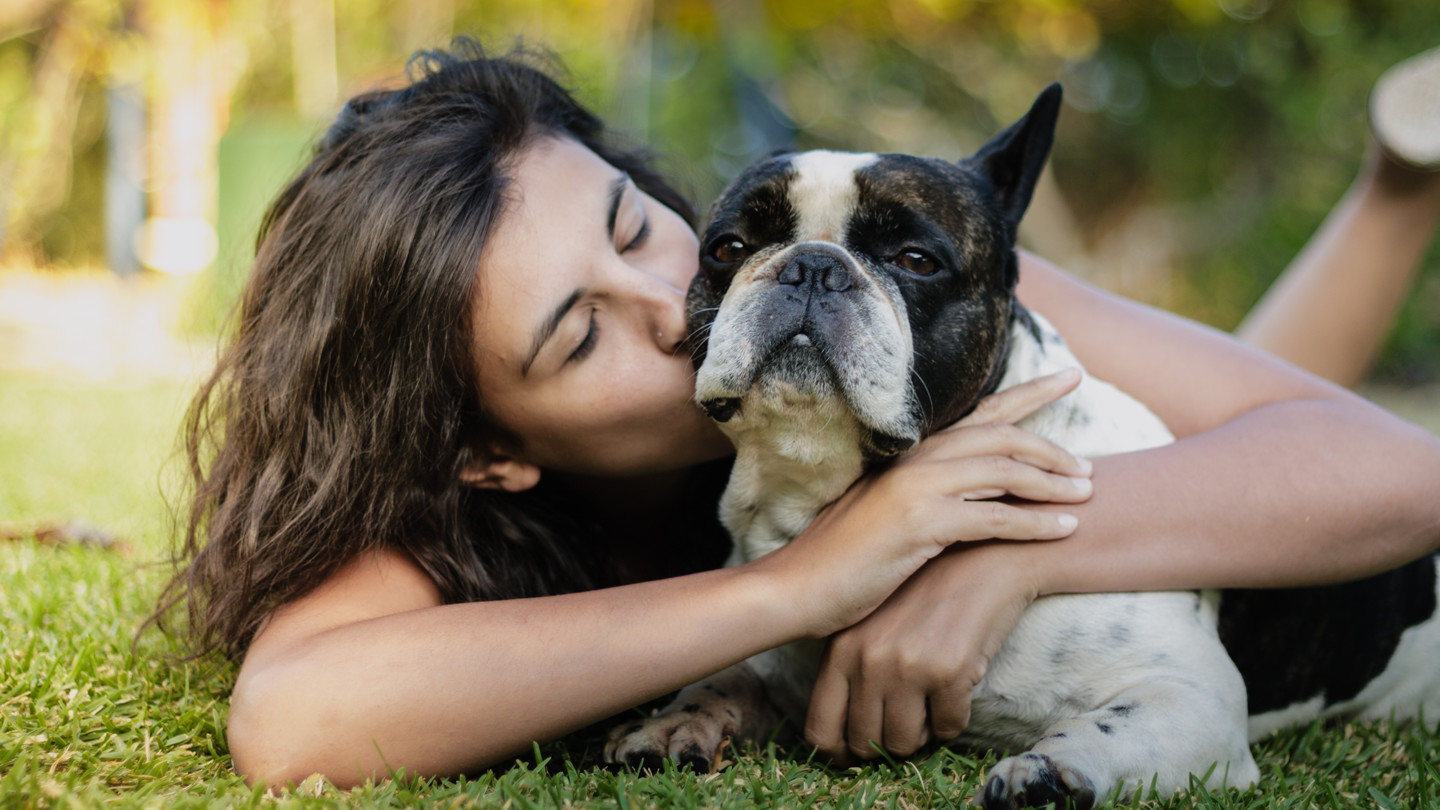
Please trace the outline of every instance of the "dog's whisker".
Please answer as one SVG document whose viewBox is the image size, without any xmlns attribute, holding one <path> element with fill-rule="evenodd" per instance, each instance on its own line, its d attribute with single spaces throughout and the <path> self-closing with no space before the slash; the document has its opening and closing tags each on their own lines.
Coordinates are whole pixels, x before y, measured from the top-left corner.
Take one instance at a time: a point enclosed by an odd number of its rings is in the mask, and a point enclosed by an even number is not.
<svg viewBox="0 0 1440 810">
<path fill-rule="evenodd" d="M 912 366 L 909 372 L 910 376 L 914 378 L 923 392 L 928 403 L 930 413 L 935 413 L 935 404 L 933 396 L 929 389 L 927 384 L 922 376 Z"/>
</svg>

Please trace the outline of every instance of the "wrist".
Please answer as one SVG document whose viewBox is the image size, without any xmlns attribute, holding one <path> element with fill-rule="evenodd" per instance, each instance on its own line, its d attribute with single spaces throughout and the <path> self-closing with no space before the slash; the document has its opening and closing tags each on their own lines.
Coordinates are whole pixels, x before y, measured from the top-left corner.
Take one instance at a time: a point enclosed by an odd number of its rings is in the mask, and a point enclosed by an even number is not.
<svg viewBox="0 0 1440 810">
<path fill-rule="evenodd" d="M 759 558 L 730 569 L 743 584 L 740 589 L 747 606 L 753 606 L 754 614 L 763 627 L 762 633 L 774 640 L 763 648 L 770 648 L 806 638 L 822 638 L 835 631 L 834 611 L 825 609 L 829 602 L 824 595 L 810 592 L 815 576 L 787 552 L 787 545 Z"/>
<path fill-rule="evenodd" d="M 1009 582 L 1015 594 L 1029 602 L 1050 592 L 1049 561 L 1056 546 L 1064 540 L 1036 540 L 1021 542 L 996 541 L 972 548 L 961 549 L 962 554 L 973 555 L 973 560 L 966 559 L 985 579 Z"/>
</svg>

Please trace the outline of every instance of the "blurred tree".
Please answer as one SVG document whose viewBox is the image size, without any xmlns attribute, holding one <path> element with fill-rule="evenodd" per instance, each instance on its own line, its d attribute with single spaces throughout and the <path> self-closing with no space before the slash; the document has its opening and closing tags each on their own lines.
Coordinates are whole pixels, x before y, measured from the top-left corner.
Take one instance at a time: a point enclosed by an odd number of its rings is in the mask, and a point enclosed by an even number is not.
<svg viewBox="0 0 1440 810">
<path fill-rule="evenodd" d="M 125 9 L 166 9 L 195 47 L 167 46 L 154 28 L 138 54 L 146 69 L 220 77 L 211 100 L 229 99 L 232 124 L 252 142 L 288 145 L 230 152 L 267 163 L 249 174 L 277 178 L 296 163 L 297 127 L 317 134 L 345 96 L 400 78 L 405 57 L 417 47 L 443 46 L 453 32 L 475 34 L 498 51 L 520 38 L 563 55 L 570 84 L 617 125 L 673 157 L 672 167 L 703 201 L 743 164 L 776 142 L 961 156 L 1024 109 L 1044 83 L 1063 81 L 1068 102 L 1052 164 L 1024 229 L 1026 242 L 1114 289 L 1229 328 L 1296 251 L 1349 181 L 1365 146 L 1365 100 L 1370 84 L 1386 65 L 1440 42 L 1440 3 L 1389 0 L 927 0 L 406 0 L 5 0 L 0 19 L 0 169 L 9 193 L 5 255 L 78 265 L 99 254 L 98 241 L 72 223 L 97 221 L 98 199 L 83 178 L 97 169 L 102 77 L 136 43 L 117 21 Z M 1440 374 L 1440 272 L 1432 256 L 1387 358 L 1390 374 Z M 251 233 L 259 213 L 229 218 Z M 247 184 L 246 206 L 265 196 Z"/>
<path fill-rule="evenodd" d="M 0 259 L 36 262 L 54 253 L 71 256 L 93 254 L 99 246 L 100 229 L 89 227 L 67 210 L 67 204 L 77 198 L 91 203 L 98 197 L 97 148 L 104 122 L 93 79 L 105 70 L 109 31 L 120 9 L 114 0 L 23 0 L 0 14 L 0 214 Z M 85 171 L 77 175 L 73 170 L 77 153 L 87 158 Z M 88 94 L 92 104 L 83 104 Z"/>
</svg>

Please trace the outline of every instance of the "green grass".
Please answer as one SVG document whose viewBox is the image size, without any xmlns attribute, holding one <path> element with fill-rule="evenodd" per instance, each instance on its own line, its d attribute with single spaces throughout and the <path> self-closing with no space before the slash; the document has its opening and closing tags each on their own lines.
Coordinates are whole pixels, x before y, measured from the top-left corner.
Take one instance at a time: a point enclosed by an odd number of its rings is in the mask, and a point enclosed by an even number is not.
<svg viewBox="0 0 1440 810">
<path fill-rule="evenodd" d="M 313 781 L 277 798 L 246 788 L 231 771 L 224 738 L 226 698 L 234 673 L 226 664 L 177 664 L 175 643 L 151 632 L 131 651 L 135 630 L 147 614 L 164 571 L 151 564 L 166 547 L 170 521 L 159 493 L 159 468 L 170 455 L 183 393 L 180 384 L 81 385 L 0 373 L 0 526 L 28 528 L 44 522 L 80 519 L 130 540 L 129 554 L 100 548 L 46 545 L 27 539 L 0 542 L 0 807 L 262 807 L 409 806 L 542 808 L 587 807 L 966 807 L 980 776 L 996 758 L 937 749 L 918 759 L 839 771 L 808 762 L 804 751 L 752 750 L 718 774 L 702 775 L 672 768 L 651 777 L 596 767 L 594 737 L 581 737 L 544 747 L 511 768 L 464 780 L 397 779 L 347 792 Z M 1261 787 L 1246 793 L 1194 791 L 1162 801 L 1138 803 L 1146 808 L 1440 807 L 1440 734 L 1379 723 L 1301 729 L 1269 739 L 1254 749 L 1263 774 Z"/>
</svg>

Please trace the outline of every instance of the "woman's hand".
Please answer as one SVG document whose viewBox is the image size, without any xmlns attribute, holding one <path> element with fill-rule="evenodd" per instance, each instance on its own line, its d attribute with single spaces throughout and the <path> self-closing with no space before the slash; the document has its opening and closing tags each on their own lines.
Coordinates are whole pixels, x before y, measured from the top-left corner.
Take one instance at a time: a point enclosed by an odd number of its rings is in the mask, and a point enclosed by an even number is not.
<svg viewBox="0 0 1440 810">
<path fill-rule="evenodd" d="M 1090 497 L 1090 465 L 1050 442 L 1016 427 L 1012 424 L 1074 389 L 1082 377 L 1077 369 L 1030 381 L 984 400 L 970 416 L 930 437 L 882 472 L 861 479 L 790 544 L 761 559 L 761 563 L 784 568 L 790 579 L 784 591 L 797 594 L 797 603 L 814 608 L 813 636 L 829 635 L 862 620 L 923 565 L 953 543 L 997 539 L 1019 540 L 1056 539 L 1069 535 L 1078 523 L 1072 515 L 1028 509 L 993 499 L 1006 495 L 1037 502 L 1078 503 Z"/>
<path fill-rule="evenodd" d="M 813 691 L 805 737 L 822 752 L 838 760 L 879 756 L 871 741 L 898 755 L 909 755 L 932 738 L 947 740 L 959 735 L 968 723 L 972 690 L 1023 611 L 1037 595 L 1037 586 L 1022 563 L 1002 544 L 988 544 L 982 547 L 949 550 L 924 566 L 869 617 L 833 637 Z M 988 432 L 1022 441 L 1012 424 L 1074 388 L 1079 374 L 1072 378 L 1060 375 L 1042 378 L 991 396 L 970 415 L 917 449 L 917 456 L 931 453 L 930 442 L 947 448 L 934 451 L 948 456 L 960 443 Z M 1089 464 L 1030 434 L 1023 434 L 1046 450 L 1045 456 L 1016 453 L 1010 459 L 1033 466 L 1031 479 L 1052 486 L 980 488 L 963 494 L 968 499 L 1013 495 L 1030 501 L 1079 502 L 1089 497 Z M 992 535 L 1004 539 L 1046 539 L 1061 536 L 1045 519 L 1055 514 L 997 503 L 1014 531 Z M 1078 477 L 1041 476 L 1046 469 Z"/>
<path fill-rule="evenodd" d="M 804 733 L 808 742 L 837 762 L 878 757 L 877 744 L 892 755 L 909 756 L 932 739 L 946 741 L 958 736 L 968 724 L 972 691 L 984 676 L 989 663 L 1038 592 L 1030 571 L 1006 544 L 988 544 L 977 548 L 953 548 L 923 567 L 867 619 L 831 638 L 812 695 Z"/>
</svg>

